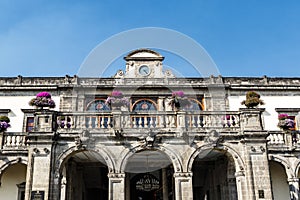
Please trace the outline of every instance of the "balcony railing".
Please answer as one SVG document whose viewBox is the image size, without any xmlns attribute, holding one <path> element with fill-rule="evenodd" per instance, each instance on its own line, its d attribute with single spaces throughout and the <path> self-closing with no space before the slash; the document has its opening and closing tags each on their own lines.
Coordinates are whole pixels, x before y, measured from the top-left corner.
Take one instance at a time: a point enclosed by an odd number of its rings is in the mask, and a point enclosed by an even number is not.
<svg viewBox="0 0 300 200">
<path fill-rule="evenodd" d="M 2 141 L 0 145 L 1 145 L 1 149 L 6 150 L 22 150 L 26 149 L 26 139 L 27 133 L 19 132 L 4 132 L 1 136 Z"/>
<path fill-rule="evenodd" d="M 57 117 L 57 123 L 59 129 L 80 129 L 84 128 L 91 129 L 101 129 L 118 128 L 130 128 L 134 129 L 149 128 L 186 128 L 190 129 L 195 128 L 240 128 L 240 113 L 231 111 L 225 112 L 199 111 L 201 112 L 143 112 L 139 113 L 121 112 L 87 112 L 65 113 L 59 113 Z"/>
</svg>

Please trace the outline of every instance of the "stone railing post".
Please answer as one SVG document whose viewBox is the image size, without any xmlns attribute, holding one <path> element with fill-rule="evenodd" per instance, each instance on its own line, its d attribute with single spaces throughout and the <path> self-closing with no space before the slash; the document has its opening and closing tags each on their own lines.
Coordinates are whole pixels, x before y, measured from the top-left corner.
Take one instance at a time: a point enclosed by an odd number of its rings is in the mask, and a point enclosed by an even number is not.
<svg viewBox="0 0 300 200">
<path fill-rule="evenodd" d="M 192 177 L 192 173 L 183 173 L 177 172 L 179 173 L 174 173 L 175 185 L 175 199 L 178 200 L 193 200 L 193 192 Z"/>
<path fill-rule="evenodd" d="M 122 128 L 122 124 L 121 117 L 122 112 L 117 110 L 114 110 L 112 111 L 113 119 L 114 124 L 113 125 L 114 129 L 120 129 Z"/>
<path fill-rule="evenodd" d="M 185 118 L 186 116 L 186 112 L 182 111 L 178 111 L 177 114 L 177 128 L 184 128 L 186 127 L 186 123 L 184 122 L 186 122 Z"/>
<path fill-rule="evenodd" d="M 34 121 L 35 125 L 35 132 L 51 132 L 55 130 L 56 130 L 57 126 L 57 113 L 56 111 L 48 110 L 39 110 L 35 112 L 35 117 Z"/>
<path fill-rule="evenodd" d="M 239 110 L 241 114 L 240 116 L 240 120 L 241 130 L 263 130 L 263 126 L 262 111 L 263 113 L 265 109 L 264 108 L 254 109 L 240 108 L 240 110 Z"/>
</svg>

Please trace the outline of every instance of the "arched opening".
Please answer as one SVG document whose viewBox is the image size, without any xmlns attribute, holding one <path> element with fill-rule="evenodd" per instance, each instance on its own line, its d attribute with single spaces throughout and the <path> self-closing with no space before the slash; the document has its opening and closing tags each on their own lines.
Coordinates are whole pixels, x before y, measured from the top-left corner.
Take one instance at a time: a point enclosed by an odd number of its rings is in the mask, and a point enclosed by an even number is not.
<svg viewBox="0 0 300 200">
<path fill-rule="evenodd" d="M 96 99 L 92 101 L 87 104 L 86 111 L 95 112 L 110 111 L 110 107 L 105 103 L 105 99 Z"/>
<path fill-rule="evenodd" d="M 93 151 L 88 151 L 86 150 L 77 152 L 67 158 L 62 167 L 61 172 L 62 175 L 61 180 L 62 187 L 61 194 L 61 199 L 72 200 L 89 200 L 104 199 L 108 199 L 108 168 L 105 161 L 102 156 L 98 153 Z"/>
<path fill-rule="evenodd" d="M 274 200 L 290 199 L 289 188 L 288 182 L 287 181 L 287 177 L 284 166 L 279 163 L 275 161 L 270 161 L 269 164 L 271 180 L 273 195 Z"/>
<path fill-rule="evenodd" d="M 1 180 L 0 195 L 1 199 L 11 199 L 24 200 L 25 198 L 25 188 L 26 176 L 27 166 L 23 164 L 19 163 L 15 164 L 13 164 L 6 168 L 2 175 Z"/>
<path fill-rule="evenodd" d="M 125 192 L 126 196 L 126 200 L 131 200 L 135 199 L 140 200 L 158 200 L 162 199 L 167 200 L 174 200 L 174 185 L 173 176 L 174 172 L 172 163 L 168 157 L 168 156 L 161 152 L 156 150 L 144 150 L 134 154 L 129 158 L 125 169 L 126 173 L 126 190 Z"/>
<path fill-rule="evenodd" d="M 235 175 L 235 167 L 234 162 L 232 157 L 227 155 L 222 151 L 211 149 L 200 152 L 193 162 L 192 173 L 193 171 L 193 194 L 194 200 L 219 200 L 223 199 L 230 200 L 237 200 L 237 191 Z"/>
<path fill-rule="evenodd" d="M 155 111 L 157 110 L 157 106 L 155 102 L 153 100 L 149 99 L 140 99 L 138 100 L 134 103 L 132 107 L 132 111 L 135 112 Z"/>
</svg>

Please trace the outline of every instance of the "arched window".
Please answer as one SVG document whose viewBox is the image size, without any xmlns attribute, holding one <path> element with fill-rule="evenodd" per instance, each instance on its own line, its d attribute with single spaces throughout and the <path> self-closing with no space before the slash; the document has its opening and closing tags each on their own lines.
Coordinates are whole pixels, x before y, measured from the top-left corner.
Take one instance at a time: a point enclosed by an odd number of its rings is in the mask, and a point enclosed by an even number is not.
<svg viewBox="0 0 300 200">
<path fill-rule="evenodd" d="M 90 111 L 109 111 L 110 109 L 108 105 L 106 103 L 105 105 L 105 100 L 103 99 L 97 99 L 91 102 L 87 105 L 87 109 L 85 110 Z"/>
<path fill-rule="evenodd" d="M 184 109 L 188 111 L 195 111 L 204 110 L 203 107 L 202 103 L 201 103 L 196 99 L 189 99 L 190 101 L 190 105 L 186 106 Z"/>
<path fill-rule="evenodd" d="M 138 101 L 134 103 L 132 111 L 140 112 L 143 111 L 155 111 L 157 110 L 157 106 L 156 105 L 152 100 L 144 99 L 142 100 L 138 100 Z"/>
</svg>

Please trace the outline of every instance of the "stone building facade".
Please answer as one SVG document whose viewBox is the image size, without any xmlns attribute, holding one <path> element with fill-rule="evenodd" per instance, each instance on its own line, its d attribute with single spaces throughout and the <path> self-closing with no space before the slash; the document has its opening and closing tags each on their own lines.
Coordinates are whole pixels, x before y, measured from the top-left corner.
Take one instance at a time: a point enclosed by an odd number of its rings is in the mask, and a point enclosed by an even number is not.
<svg viewBox="0 0 300 200">
<path fill-rule="evenodd" d="M 278 114 L 288 114 L 289 118 L 296 121 L 300 106 L 300 78 L 234 77 L 177 78 L 169 71 L 163 68 L 163 57 L 158 53 L 148 49 L 139 49 L 128 54 L 125 58 L 126 64 L 125 71 L 119 71 L 113 78 L 60 77 L 24 77 L 0 78 L 0 113 L 10 118 L 11 127 L 0 133 L 0 199 L 30 200 L 34 199 L 53 200 L 87 200 L 98 199 L 121 200 L 193 200 L 210 200 L 299 199 L 299 185 L 300 149 L 297 126 L 285 130 L 278 128 Z M 29 107 L 28 102 L 40 91 L 48 91 L 56 103 L 55 109 Z M 247 91 L 257 91 L 266 104 L 257 108 L 246 108 L 239 103 L 244 100 Z M 107 98 L 115 91 L 121 92 L 128 106 L 106 102 Z M 175 102 L 174 91 L 185 92 L 177 96 Z M 180 102 L 180 108 L 174 104 Z"/>
</svg>

